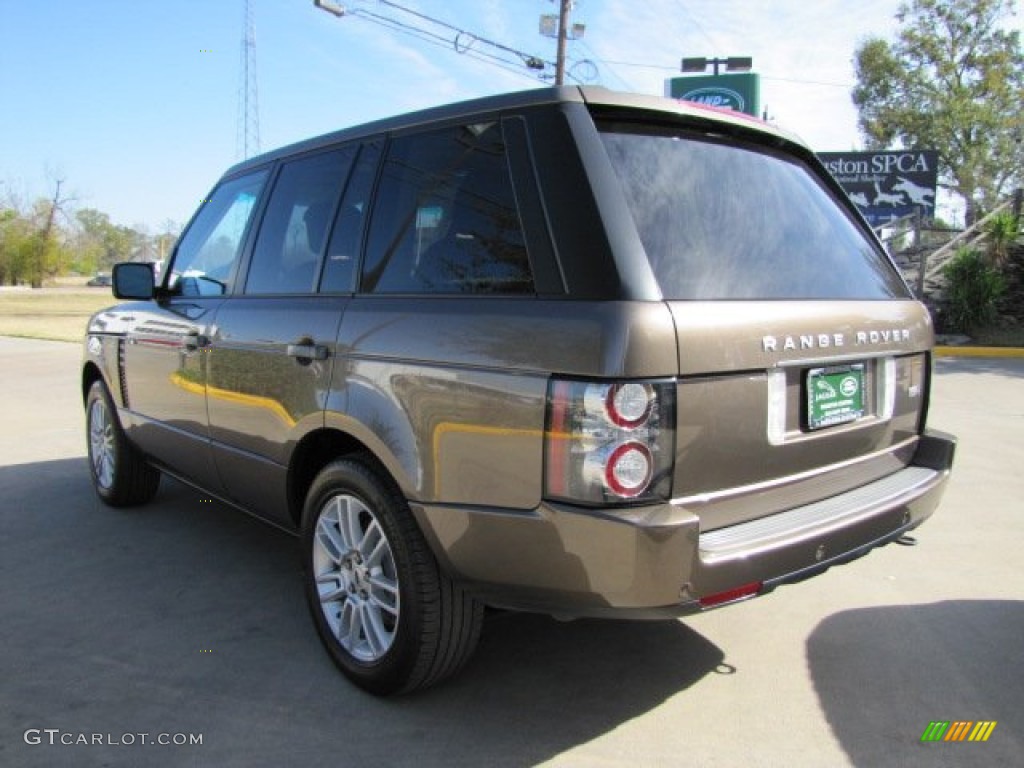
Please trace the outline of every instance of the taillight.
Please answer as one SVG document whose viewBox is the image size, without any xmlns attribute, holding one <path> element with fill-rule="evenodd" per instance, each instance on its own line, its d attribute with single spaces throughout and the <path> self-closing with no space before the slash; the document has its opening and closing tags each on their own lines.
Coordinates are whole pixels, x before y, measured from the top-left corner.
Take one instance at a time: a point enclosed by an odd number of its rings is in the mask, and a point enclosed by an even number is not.
<svg viewBox="0 0 1024 768">
<path fill-rule="evenodd" d="M 672 381 L 589 382 L 553 379 L 549 385 L 545 445 L 545 478 L 546 496 L 578 503 L 597 504 L 650 501 L 669 498 L 674 452 L 674 421 L 675 387 Z"/>
</svg>

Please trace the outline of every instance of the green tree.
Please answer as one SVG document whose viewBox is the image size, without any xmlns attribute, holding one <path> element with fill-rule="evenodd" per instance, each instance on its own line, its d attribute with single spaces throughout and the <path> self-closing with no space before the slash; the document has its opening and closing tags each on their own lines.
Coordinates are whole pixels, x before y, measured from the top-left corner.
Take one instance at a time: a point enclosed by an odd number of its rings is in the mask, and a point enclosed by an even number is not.
<svg viewBox="0 0 1024 768">
<path fill-rule="evenodd" d="M 23 260 L 25 249 L 24 242 L 28 235 L 28 223 L 20 214 L 18 210 L 12 207 L 0 209 L 0 285 L 7 283 L 14 285 L 21 279 L 23 268 Z"/>
<path fill-rule="evenodd" d="M 1005 30 L 1001 24 L 1013 15 L 1014 0 L 912 0 L 901 5 L 896 17 L 899 26 L 894 43 L 878 38 L 867 38 L 856 50 L 854 60 L 857 82 L 851 96 L 859 112 L 859 126 L 871 149 L 884 149 L 898 144 L 907 149 L 936 149 L 940 158 L 940 185 L 964 197 L 968 222 L 972 224 L 980 210 L 989 209 L 1014 186 L 1021 184 L 1024 159 L 1021 137 L 1024 123 L 1024 59 L 1019 32 Z"/>
<path fill-rule="evenodd" d="M 64 209 L 71 200 L 61 196 L 61 190 L 64 180 L 59 178 L 55 180 L 55 190 L 52 200 L 38 200 L 33 207 L 31 235 L 23 245 L 25 262 L 24 270 L 32 288 L 41 288 L 45 279 L 54 277 L 63 271 L 67 253 L 64 243 L 65 235 L 60 225 L 59 218 L 66 216 Z"/>
<path fill-rule="evenodd" d="M 964 247 L 958 251 L 956 256 L 942 269 L 948 283 L 947 292 L 949 303 L 949 323 L 955 331 L 969 333 L 992 324 L 996 320 L 998 303 L 1006 290 L 1006 281 L 997 269 L 989 265 L 980 252 Z"/>
<path fill-rule="evenodd" d="M 90 208 L 78 210 L 75 216 L 81 231 L 78 240 L 80 247 L 91 253 L 93 262 L 97 269 L 109 270 L 114 263 L 145 257 L 151 249 L 150 240 L 146 235 L 132 228 L 113 224 L 106 213 Z"/>
</svg>

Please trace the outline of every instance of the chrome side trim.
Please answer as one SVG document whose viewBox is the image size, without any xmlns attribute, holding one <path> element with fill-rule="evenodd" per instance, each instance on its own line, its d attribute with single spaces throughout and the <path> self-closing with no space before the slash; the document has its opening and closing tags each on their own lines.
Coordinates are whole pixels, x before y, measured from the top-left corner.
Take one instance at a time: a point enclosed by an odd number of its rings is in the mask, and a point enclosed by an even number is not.
<svg viewBox="0 0 1024 768">
<path fill-rule="evenodd" d="M 887 357 L 898 356 L 909 356 L 917 353 L 914 349 L 907 348 L 894 350 L 872 351 L 866 351 L 862 353 L 853 353 L 838 355 L 830 355 L 826 356 L 820 355 L 776 362 L 775 366 L 780 368 L 803 367 L 822 365 L 829 365 L 870 360 L 876 360 Z"/>
<path fill-rule="evenodd" d="M 705 505 L 724 500 L 767 491 L 791 485 L 861 464 L 896 453 L 903 449 L 909 448 L 917 443 L 919 438 L 915 436 L 873 453 L 863 455 L 841 462 L 757 483 L 671 499 L 670 504 L 680 506 L 688 506 Z"/>
</svg>

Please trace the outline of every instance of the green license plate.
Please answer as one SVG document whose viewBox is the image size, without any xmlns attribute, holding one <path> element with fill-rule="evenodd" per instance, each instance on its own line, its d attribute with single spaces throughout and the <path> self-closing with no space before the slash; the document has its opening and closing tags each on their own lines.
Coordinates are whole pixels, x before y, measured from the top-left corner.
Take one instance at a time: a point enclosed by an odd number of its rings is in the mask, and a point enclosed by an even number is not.
<svg viewBox="0 0 1024 768">
<path fill-rule="evenodd" d="M 807 429 L 814 430 L 854 421 L 862 417 L 865 412 L 864 402 L 865 367 L 863 363 L 849 365 L 812 369 L 806 373 Z"/>
</svg>

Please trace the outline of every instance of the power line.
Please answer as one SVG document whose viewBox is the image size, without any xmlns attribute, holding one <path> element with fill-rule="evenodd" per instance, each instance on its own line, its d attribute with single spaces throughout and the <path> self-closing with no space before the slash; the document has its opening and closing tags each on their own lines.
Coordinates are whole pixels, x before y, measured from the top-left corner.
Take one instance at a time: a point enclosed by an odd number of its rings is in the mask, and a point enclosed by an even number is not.
<svg viewBox="0 0 1024 768">
<path fill-rule="evenodd" d="M 608 64 L 613 64 L 616 62 L 604 61 L 598 58 L 596 53 L 582 40 L 577 40 L 577 44 L 583 48 L 588 54 L 591 61 L 597 64 L 603 63 Z M 609 66 L 605 69 L 623 86 L 626 91 L 634 90 L 634 86 L 622 77 Z"/>
<path fill-rule="evenodd" d="M 499 50 L 513 54 L 523 59 L 524 63 L 528 60 L 542 61 L 537 57 L 492 40 L 477 35 L 438 19 L 434 18 L 415 10 L 401 5 L 391 0 L 377 0 L 382 4 L 404 12 L 457 33 L 456 39 L 452 41 L 456 52 L 463 52 L 458 50 L 458 35 L 465 35 L 472 39 L 469 46 L 478 41 Z M 549 65 L 550 62 L 543 62 Z"/>
<path fill-rule="evenodd" d="M 677 0 L 677 4 L 682 12 L 684 14 L 689 18 L 700 33 L 704 36 L 714 49 L 719 50 L 720 46 L 704 28 L 697 19 L 685 6 L 681 0 Z"/>
<path fill-rule="evenodd" d="M 812 85 L 834 87 L 848 89 L 855 87 L 853 83 L 847 83 L 824 81 L 779 77 L 775 76 L 761 75 L 764 80 L 777 81 L 805 85 Z"/>
<path fill-rule="evenodd" d="M 430 31 L 407 24 L 395 19 L 359 9 L 355 9 L 351 14 L 356 17 L 398 33 L 404 34 L 432 45 L 446 49 L 454 49 L 458 53 L 472 59 L 496 66 L 505 70 L 524 77 L 531 77 L 516 66 L 516 62 L 501 58 L 493 54 L 472 50 L 468 47 L 457 48 L 458 39 L 451 40 Z"/>
<path fill-rule="evenodd" d="M 674 72 L 678 70 L 678 65 L 668 66 L 659 64 L 636 62 L 631 62 L 618 60 L 598 59 L 594 59 L 599 63 L 621 66 L 643 68 L 655 69 Z"/>
<path fill-rule="evenodd" d="M 357 10 L 352 14 L 384 27 L 413 37 L 442 48 L 453 48 L 455 52 L 485 63 L 496 64 L 507 70 L 526 76 L 519 70 L 513 68 L 516 62 L 482 51 L 475 50 L 471 47 L 479 38 L 472 36 L 468 43 L 462 40 L 461 35 L 468 34 L 460 31 L 453 40 L 425 29 L 413 26 L 392 18 L 366 11 Z"/>
<path fill-rule="evenodd" d="M 359 7 L 350 10 L 328 3 L 334 7 L 324 9 L 339 16 L 350 15 L 442 48 L 449 48 L 459 54 L 492 65 L 521 76 L 545 80 L 547 76 L 543 74 L 545 69 L 555 66 L 553 62 L 503 44 L 389 0 L 376 0 L 381 4 L 438 28 L 443 32 Z M 537 75 L 529 75 L 522 68 L 542 72 Z"/>
<path fill-rule="evenodd" d="M 826 81 L 788 77 L 784 77 L 760 74 L 761 79 L 771 81 L 786 82 L 794 84 L 824 86 L 850 89 L 854 87 L 854 83 L 844 82 Z M 647 62 L 635 62 L 616 60 L 599 59 L 595 58 L 595 63 L 627 67 L 652 69 L 670 72 L 678 72 L 678 65 L 669 66 Z"/>
</svg>

